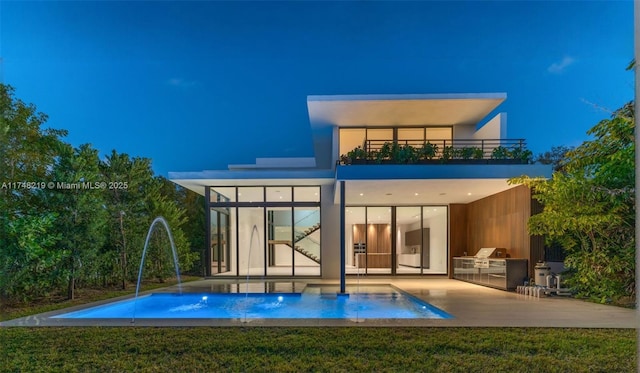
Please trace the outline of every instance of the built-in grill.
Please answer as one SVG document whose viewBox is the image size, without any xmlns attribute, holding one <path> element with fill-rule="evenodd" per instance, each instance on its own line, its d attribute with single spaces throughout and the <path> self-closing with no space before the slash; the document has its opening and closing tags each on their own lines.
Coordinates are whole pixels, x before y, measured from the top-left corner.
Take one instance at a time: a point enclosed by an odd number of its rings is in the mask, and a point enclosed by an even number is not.
<svg viewBox="0 0 640 373">
<path fill-rule="evenodd" d="M 506 249 L 502 248 L 481 248 L 474 257 L 474 268 L 489 268 L 489 258 L 506 258 Z"/>
</svg>

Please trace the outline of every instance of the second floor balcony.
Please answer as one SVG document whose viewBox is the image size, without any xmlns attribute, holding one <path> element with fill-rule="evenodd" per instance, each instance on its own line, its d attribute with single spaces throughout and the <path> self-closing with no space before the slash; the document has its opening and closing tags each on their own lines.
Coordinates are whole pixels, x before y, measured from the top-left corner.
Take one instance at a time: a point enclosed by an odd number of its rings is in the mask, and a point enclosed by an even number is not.
<svg viewBox="0 0 640 373">
<path fill-rule="evenodd" d="M 363 144 L 340 156 L 339 164 L 344 165 L 367 164 L 528 164 L 532 162 L 533 155 L 531 151 L 527 149 L 524 139 L 450 139 L 446 140 L 406 140 L 396 141 L 374 140 L 365 140 Z"/>
</svg>

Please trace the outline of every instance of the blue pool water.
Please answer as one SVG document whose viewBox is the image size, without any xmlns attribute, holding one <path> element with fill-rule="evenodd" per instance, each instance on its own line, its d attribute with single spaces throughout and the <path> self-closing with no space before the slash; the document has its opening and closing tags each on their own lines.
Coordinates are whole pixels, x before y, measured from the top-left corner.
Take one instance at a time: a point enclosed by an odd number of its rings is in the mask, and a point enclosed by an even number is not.
<svg viewBox="0 0 640 373">
<path fill-rule="evenodd" d="M 391 319 L 424 318 L 441 319 L 452 318 L 449 314 L 414 297 L 394 291 L 381 293 L 365 293 L 344 295 L 333 293 L 322 294 L 318 293 L 257 293 L 243 294 L 239 293 L 229 294 L 214 293 L 182 294 L 158 293 L 139 297 L 135 303 L 133 299 L 113 303 L 55 316 L 55 318 L 136 318 L 209 318 L 234 319 L 311 319 L 326 318 L 349 319 L 353 318 L 368 319 Z"/>
</svg>

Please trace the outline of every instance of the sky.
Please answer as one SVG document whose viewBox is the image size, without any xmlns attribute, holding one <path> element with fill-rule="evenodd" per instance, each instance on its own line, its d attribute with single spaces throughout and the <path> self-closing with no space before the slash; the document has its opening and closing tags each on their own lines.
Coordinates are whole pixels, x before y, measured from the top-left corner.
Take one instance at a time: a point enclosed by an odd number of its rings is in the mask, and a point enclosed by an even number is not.
<svg viewBox="0 0 640 373">
<path fill-rule="evenodd" d="M 134 156 L 152 158 L 155 173 L 225 169 L 228 164 L 253 163 L 256 157 L 313 157 L 306 99 L 308 95 L 477 93 L 504 92 L 508 98 L 498 109 L 508 113 L 508 138 L 523 138 L 535 154 L 557 145 L 576 146 L 589 138 L 586 131 L 634 97 L 634 73 L 624 70 L 633 58 L 633 0 L 624 1 L 316 1 L 192 1 L 0 1 L 0 79 L 15 88 L 15 96 L 50 116 L 45 127 L 69 130 L 65 140 L 75 146 L 90 143 L 104 155 L 114 150 Z"/>
</svg>

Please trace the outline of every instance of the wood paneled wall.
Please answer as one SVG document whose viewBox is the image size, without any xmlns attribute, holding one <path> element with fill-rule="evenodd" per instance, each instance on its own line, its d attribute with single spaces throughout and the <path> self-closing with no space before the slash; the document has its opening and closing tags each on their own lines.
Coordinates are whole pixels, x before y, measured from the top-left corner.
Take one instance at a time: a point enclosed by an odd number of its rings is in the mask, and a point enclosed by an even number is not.
<svg viewBox="0 0 640 373">
<path fill-rule="evenodd" d="M 532 237 L 528 234 L 527 223 L 532 212 L 538 212 L 532 201 L 530 189 L 524 186 L 518 186 L 502 192 L 467 204 L 450 204 L 450 257 L 462 256 L 464 252 L 474 256 L 481 247 L 499 247 L 506 248 L 508 256 L 512 258 L 523 258 L 529 260 L 529 271 L 532 275 L 535 263 L 543 252 L 540 237 Z M 450 276 L 453 270 L 450 265 Z"/>
<path fill-rule="evenodd" d="M 391 253 L 391 229 L 389 224 L 366 224 L 353 224 L 353 242 L 356 243 L 358 242 L 365 243 L 364 235 L 365 229 L 366 231 L 367 253 Z"/>
<path fill-rule="evenodd" d="M 450 215 L 450 224 L 449 229 L 450 235 L 449 246 L 450 250 L 449 253 L 450 257 L 449 264 L 449 278 L 453 278 L 453 261 L 451 258 L 459 256 L 463 256 L 465 251 L 468 251 L 467 244 L 467 204 L 451 204 L 449 213 Z"/>
</svg>

